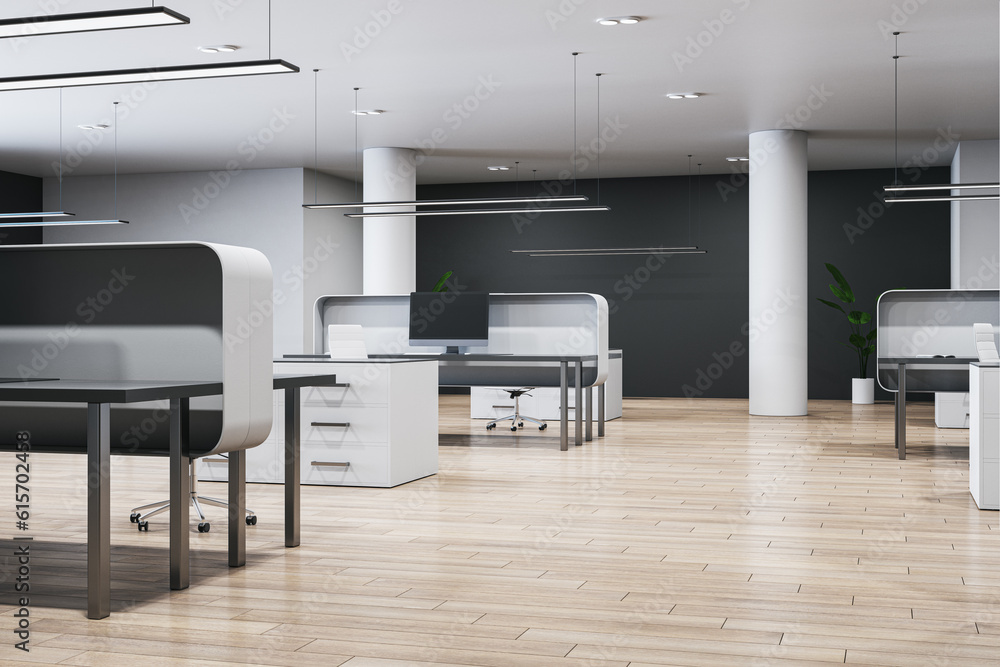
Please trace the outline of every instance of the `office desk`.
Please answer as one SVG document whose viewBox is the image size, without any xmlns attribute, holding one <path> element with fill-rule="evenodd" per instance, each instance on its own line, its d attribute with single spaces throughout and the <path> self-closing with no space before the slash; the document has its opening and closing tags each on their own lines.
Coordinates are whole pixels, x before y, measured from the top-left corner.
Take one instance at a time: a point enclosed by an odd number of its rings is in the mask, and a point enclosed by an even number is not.
<svg viewBox="0 0 1000 667">
<path fill-rule="evenodd" d="M 273 377 L 273 389 L 285 391 L 285 409 L 284 464 L 285 482 L 284 486 L 285 502 L 285 546 L 290 548 L 300 546 L 300 469 L 299 464 L 300 442 L 300 391 L 302 387 L 314 386 L 337 387 L 347 385 L 337 382 L 336 375 L 304 375 L 280 374 Z M 230 468 L 230 481 L 234 472 Z M 245 474 L 241 474 L 240 478 L 245 480 Z M 234 521 L 231 515 L 230 522 Z"/>
<path fill-rule="evenodd" d="M 895 423 L 895 445 L 898 450 L 898 457 L 901 461 L 906 458 L 906 412 L 905 395 L 908 389 L 907 380 L 908 366 L 910 374 L 924 372 L 918 375 L 919 383 L 914 390 L 923 392 L 946 391 L 969 391 L 968 365 L 979 360 L 974 358 L 900 357 L 878 358 L 879 370 L 896 370 Z"/>
<path fill-rule="evenodd" d="M 568 377 L 570 364 L 574 365 L 574 382 L 576 406 L 583 405 L 583 388 L 585 384 L 592 384 L 597 376 L 598 355 L 451 354 L 406 355 L 402 358 L 411 359 L 432 359 L 438 361 L 440 386 L 557 386 L 553 380 L 554 365 L 558 364 L 558 385 L 560 389 L 560 451 L 568 451 Z M 586 413 L 586 441 L 592 441 L 592 386 L 587 386 L 585 410 L 575 410 L 575 446 L 583 445 L 583 414 Z M 598 436 L 604 436 L 604 384 L 598 386 Z M 386 358 L 400 358 L 392 355 L 370 355 L 371 359 Z"/>
<path fill-rule="evenodd" d="M 188 554 L 189 546 L 188 521 L 189 514 L 190 478 L 188 451 L 190 397 L 222 394 L 222 382 L 157 382 L 49 380 L 45 381 L 0 383 L 0 401 L 27 401 L 84 403 L 88 405 L 87 419 L 88 493 L 87 548 L 88 618 L 99 619 L 110 615 L 110 404 L 170 400 L 169 434 L 170 452 L 170 588 L 176 590 L 188 588 L 190 579 Z M 242 521 L 230 521 L 230 566 L 242 566 L 244 548 L 233 549 L 234 523 L 245 541 Z M 244 464 L 244 451 L 230 451 L 231 471 Z M 233 475 L 239 482 L 230 486 L 230 503 L 234 502 L 233 486 L 242 487 L 242 476 Z M 241 504 L 236 510 L 238 517 L 244 511 Z M 243 498 L 242 488 L 234 496 Z"/>
</svg>

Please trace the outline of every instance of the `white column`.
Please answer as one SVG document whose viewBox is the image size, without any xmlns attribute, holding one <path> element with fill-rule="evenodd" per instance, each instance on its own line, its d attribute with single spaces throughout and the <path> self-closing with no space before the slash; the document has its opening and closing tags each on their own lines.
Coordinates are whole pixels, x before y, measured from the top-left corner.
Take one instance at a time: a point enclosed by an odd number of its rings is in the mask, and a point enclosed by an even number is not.
<svg viewBox="0 0 1000 667">
<path fill-rule="evenodd" d="M 751 415 L 794 416 L 807 415 L 807 133 L 800 131 L 773 130 L 751 133 L 749 140 L 750 173 L 749 208 L 749 409 Z"/>
<path fill-rule="evenodd" d="M 415 290 L 415 219 L 412 215 L 403 217 L 363 218 L 363 294 L 407 294 Z M 364 178 L 364 201 L 409 201 L 415 199 L 416 169 L 416 152 L 411 149 L 379 147 L 365 149 L 363 170 Z M 413 207 L 365 207 L 364 212 L 392 211 L 397 212 L 413 211 Z"/>
</svg>

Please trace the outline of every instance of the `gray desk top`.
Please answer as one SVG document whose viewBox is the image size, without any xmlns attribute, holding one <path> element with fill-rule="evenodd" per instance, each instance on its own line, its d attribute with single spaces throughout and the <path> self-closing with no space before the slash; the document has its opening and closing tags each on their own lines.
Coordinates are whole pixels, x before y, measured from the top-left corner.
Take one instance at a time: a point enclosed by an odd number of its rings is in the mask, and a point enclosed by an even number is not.
<svg viewBox="0 0 1000 667">
<path fill-rule="evenodd" d="M 953 357 L 892 357 L 888 358 L 878 358 L 878 364 L 891 364 L 895 365 L 902 364 L 910 365 L 927 364 L 933 365 L 964 364 L 979 362 L 978 358 L 963 357 L 959 358 Z"/>
<path fill-rule="evenodd" d="M 579 362 L 597 361 L 598 355 L 594 354 L 582 355 L 533 355 L 511 354 L 477 354 L 438 354 L 416 355 L 405 355 L 404 359 L 429 360 L 435 360 L 446 363 L 455 362 Z M 393 355 L 373 355 L 369 358 L 378 360 L 397 359 L 401 357 Z"/>
<path fill-rule="evenodd" d="M 222 394 L 223 386 L 222 382 L 150 381 L 100 381 L 78 380 L 24 381 L 0 382 L 0 401 L 39 401 L 97 403 L 128 403 L 177 398 L 184 398 Z"/>
<path fill-rule="evenodd" d="M 273 388 L 276 390 L 282 389 L 297 388 L 309 386 L 339 386 L 335 374 L 312 375 L 278 374 L 273 377 Z"/>
<path fill-rule="evenodd" d="M 281 358 L 274 359 L 275 362 L 288 363 L 327 363 L 350 364 L 366 364 L 374 361 L 379 363 L 388 364 L 421 362 L 431 360 L 422 356 L 409 356 L 379 357 L 373 356 L 366 359 L 334 359 L 327 355 L 304 355 L 286 355 Z"/>
</svg>

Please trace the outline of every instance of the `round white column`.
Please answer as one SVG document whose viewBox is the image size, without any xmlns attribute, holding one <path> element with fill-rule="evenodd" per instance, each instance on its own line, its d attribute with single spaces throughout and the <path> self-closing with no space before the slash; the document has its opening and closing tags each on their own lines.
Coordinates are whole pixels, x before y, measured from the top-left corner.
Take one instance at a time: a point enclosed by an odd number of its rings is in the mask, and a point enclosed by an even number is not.
<svg viewBox="0 0 1000 667">
<path fill-rule="evenodd" d="M 415 290 L 415 218 L 411 216 L 380 218 L 363 218 L 363 294 L 407 294 Z M 416 152 L 411 149 L 379 147 L 364 149 L 363 188 L 364 201 L 410 201 L 415 199 L 416 171 Z M 364 207 L 364 213 L 384 211 L 403 212 L 412 211 L 414 207 Z"/>
<path fill-rule="evenodd" d="M 749 138 L 750 157 L 749 200 L 749 410 L 751 415 L 778 416 L 798 416 L 807 414 L 807 176 L 807 133 L 802 131 L 772 130 L 752 133 Z"/>
</svg>

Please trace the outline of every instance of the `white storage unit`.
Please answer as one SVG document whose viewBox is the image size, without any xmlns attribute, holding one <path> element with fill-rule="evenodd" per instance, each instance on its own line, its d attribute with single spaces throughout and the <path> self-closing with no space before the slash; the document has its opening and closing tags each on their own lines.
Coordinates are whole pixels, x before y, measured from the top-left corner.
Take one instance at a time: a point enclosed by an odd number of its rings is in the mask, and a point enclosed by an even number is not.
<svg viewBox="0 0 1000 667">
<path fill-rule="evenodd" d="M 344 387 L 306 387 L 301 390 L 300 451 L 301 484 L 391 487 L 436 473 L 438 469 L 437 361 L 396 359 L 392 360 L 283 360 L 274 362 L 275 374 L 335 374 Z M 247 481 L 284 483 L 284 392 L 275 392 L 274 429 L 255 457 L 247 457 Z M 210 457 L 199 470 L 200 480 L 224 481 L 228 470 L 223 459 Z"/>
<path fill-rule="evenodd" d="M 1000 365 L 974 362 L 970 367 L 970 405 L 971 409 L 970 428 L 970 491 L 979 509 L 1000 509 Z"/>
<path fill-rule="evenodd" d="M 473 419 L 496 419 L 512 414 L 514 403 L 509 394 L 501 388 L 489 387 L 471 387 L 470 414 Z M 520 407 L 522 414 L 542 420 L 556 420 L 560 419 L 559 389 L 552 387 L 537 387 L 528 394 L 520 396 Z M 622 417 L 622 350 L 609 350 L 608 373 L 604 386 L 605 390 L 605 421 Z M 595 387 L 592 405 L 592 419 L 597 419 L 598 413 L 597 397 L 598 393 Z M 575 392 L 570 391 L 568 398 L 571 420 L 575 410 Z"/>
</svg>

